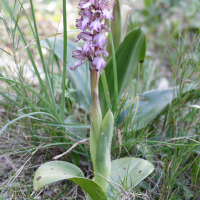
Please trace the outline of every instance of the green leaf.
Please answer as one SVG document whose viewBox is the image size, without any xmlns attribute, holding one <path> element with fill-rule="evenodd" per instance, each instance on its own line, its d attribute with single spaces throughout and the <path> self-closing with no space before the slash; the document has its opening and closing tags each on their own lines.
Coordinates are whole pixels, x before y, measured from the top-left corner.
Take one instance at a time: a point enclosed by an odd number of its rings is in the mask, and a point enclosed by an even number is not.
<svg viewBox="0 0 200 200">
<path fill-rule="evenodd" d="M 113 8 L 113 14 L 114 20 L 111 21 L 111 28 L 113 39 L 115 50 L 117 49 L 121 42 L 122 27 L 121 26 L 121 16 L 120 5 L 119 0 L 116 0 L 115 3 L 115 4 Z M 108 61 L 112 54 L 112 49 L 110 40 L 107 40 L 107 44 L 106 49 L 108 51 L 109 55 L 107 59 Z"/>
<path fill-rule="evenodd" d="M 78 185 L 94 200 L 100 200 L 107 199 L 105 194 L 102 189 L 98 184 L 91 180 L 84 178 L 84 175 L 81 169 L 74 165 L 73 164 L 62 161 L 54 161 L 43 164 L 39 167 L 35 174 L 33 184 L 35 192 L 49 184 L 54 183 L 54 182 L 63 180 L 68 179 L 74 182 Z"/>
<path fill-rule="evenodd" d="M 1 195 L 0 196 L 0 200 L 6 200 L 7 198 Z"/>
<path fill-rule="evenodd" d="M 191 181 L 192 185 L 199 186 L 200 184 L 200 158 L 198 157 L 194 162 L 192 166 L 191 173 Z"/>
<path fill-rule="evenodd" d="M 145 144 L 140 144 L 142 145 L 137 145 L 138 150 L 142 153 L 143 157 L 144 155 L 145 157 L 148 161 L 152 163 L 153 161 L 153 156 L 152 151 L 149 145 Z"/>
<path fill-rule="evenodd" d="M 133 124 L 133 130 L 137 130 L 141 129 L 146 126 L 164 110 L 170 103 L 173 99 L 177 98 L 178 95 L 180 91 L 179 92 L 179 87 L 168 88 L 170 89 L 160 90 L 155 90 L 149 91 L 144 93 L 140 99 L 135 120 Z M 127 117 L 129 115 L 131 107 L 125 109 L 123 113 L 120 114 L 118 120 L 117 124 L 121 124 L 123 123 L 123 119 Z M 194 84 L 189 84 L 184 87 L 181 92 L 183 94 L 189 91 L 195 87 Z M 130 100 L 126 102 L 125 106 L 129 104 L 132 101 Z M 132 109 L 134 110 L 136 106 L 136 102 L 133 108 Z M 133 111 L 132 116 L 134 113 Z"/>
<path fill-rule="evenodd" d="M 149 162 L 143 159 L 137 158 L 132 158 L 126 157 L 128 158 L 123 158 L 112 161 L 111 176 L 110 180 L 113 182 L 118 184 L 122 186 L 125 190 L 134 188 L 137 184 L 138 184 L 150 174 L 153 172 L 154 168 L 154 166 Z M 116 193 L 112 191 L 111 184 L 110 187 L 107 192 L 108 193 L 107 197 L 113 197 L 110 199 L 117 199 Z"/>
<path fill-rule="evenodd" d="M 139 61 L 144 60 L 145 56 L 146 46 L 146 41 L 145 36 L 141 29 L 140 28 L 136 28 L 125 37 L 123 42 L 121 43 L 116 52 L 117 75 L 118 85 L 118 99 L 120 99 L 126 88 L 130 83 L 132 78 L 136 77 L 138 73 L 138 69 Z M 112 68 L 113 63 L 113 59 L 110 59 L 105 69 L 106 79 L 107 79 L 109 92 L 111 98 L 111 102 L 113 105 L 114 99 L 114 92 L 113 87 L 114 81 L 113 66 Z M 102 84 L 102 80 L 99 83 L 99 92 L 100 102 L 102 110 L 104 116 L 107 110 L 106 106 L 106 100 Z"/>
<path fill-rule="evenodd" d="M 69 41 L 68 40 L 67 47 L 67 57 L 68 61 L 67 64 L 68 66 L 66 70 L 73 87 L 73 88 L 77 90 L 75 93 L 78 103 L 84 108 L 85 103 L 89 106 L 91 105 L 91 96 L 90 83 L 88 83 L 87 88 L 87 102 L 85 102 L 85 97 L 86 79 L 86 72 L 88 73 L 88 78 L 89 76 L 89 71 L 90 70 L 86 71 L 86 65 L 85 64 L 80 67 L 75 70 L 77 71 L 73 71 L 69 69 L 69 65 L 71 67 L 75 64 L 76 60 L 72 57 L 72 50 L 76 49 L 76 45 L 73 42 Z M 51 49 L 49 46 L 47 42 L 43 40 L 42 42 L 41 40 L 41 45 L 49 50 L 54 48 L 54 43 L 55 43 L 55 47 L 54 52 L 57 57 L 63 62 L 63 39 L 61 38 L 56 38 L 56 42 L 55 42 L 55 38 L 48 38 L 49 42 L 51 45 Z"/>
<path fill-rule="evenodd" d="M 196 145 L 193 150 L 195 153 L 200 154 L 200 145 Z"/>
<path fill-rule="evenodd" d="M 66 128 L 71 132 L 74 133 L 75 138 L 76 136 L 76 135 L 80 137 L 82 137 L 86 138 L 85 134 L 84 134 L 83 130 L 86 130 L 84 129 L 77 128 L 71 127 Z M 71 125 L 75 124 L 79 124 L 79 122 L 75 116 L 73 115 L 68 116 L 65 120 L 64 123 L 69 124 L 73 124 Z"/>
<path fill-rule="evenodd" d="M 75 152 L 71 152 L 72 157 L 72 161 L 74 165 L 79 166 L 80 164 L 80 158 L 79 154 Z"/>
<path fill-rule="evenodd" d="M 152 6 L 150 5 L 154 2 L 151 0 L 144 0 L 145 7 L 146 6 L 148 9 Z"/>
<path fill-rule="evenodd" d="M 99 176 L 95 174 L 95 182 L 97 182 L 106 192 L 106 190 L 108 186 L 108 181 L 104 179 L 110 179 L 111 167 L 111 146 L 113 133 L 114 119 L 112 112 L 109 110 L 104 118 L 103 122 L 102 122 L 100 130 L 100 134 L 98 143 L 97 148 L 96 165 L 96 169 L 95 173 L 98 173 L 102 175 L 100 176 Z M 104 178 L 100 177 L 103 176 Z"/>
</svg>

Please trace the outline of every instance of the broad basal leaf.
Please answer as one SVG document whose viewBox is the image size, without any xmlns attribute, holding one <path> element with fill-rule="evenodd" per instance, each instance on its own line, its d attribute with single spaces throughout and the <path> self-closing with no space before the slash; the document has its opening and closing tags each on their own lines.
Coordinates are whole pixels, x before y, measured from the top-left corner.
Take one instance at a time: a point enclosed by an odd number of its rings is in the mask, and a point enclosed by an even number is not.
<svg viewBox="0 0 200 200">
<path fill-rule="evenodd" d="M 108 185 L 108 181 L 104 179 L 110 179 L 111 167 L 111 146 L 113 134 L 114 118 L 112 112 L 109 110 L 105 116 L 101 125 L 100 134 L 98 144 L 96 148 L 97 148 L 96 165 L 96 172 L 97 172 L 102 175 L 101 176 L 95 175 L 95 181 L 106 191 Z M 100 177 L 103 176 L 104 178 Z"/>
<path fill-rule="evenodd" d="M 118 94 L 119 94 L 118 98 L 120 99 L 126 88 L 130 83 L 132 78 L 137 76 L 138 72 L 139 61 L 140 61 L 144 60 L 145 56 L 146 46 L 146 41 L 145 36 L 141 29 L 140 28 L 136 28 L 125 37 L 123 42 L 121 43 L 116 52 L 117 71 L 118 87 L 119 91 Z M 109 92 L 112 103 L 114 102 L 114 91 L 113 87 L 114 83 L 113 68 L 113 63 L 112 59 L 110 59 L 105 69 L 106 78 L 107 78 Z M 106 101 L 104 92 L 102 84 L 102 82 L 100 79 L 99 86 L 99 92 L 100 102 L 103 114 L 104 116 L 105 114 L 108 109 L 106 106 Z"/>
<path fill-rule="evenodd" d="M 151 149 L 149 145 L 145 144 L 140 144 L 138 145 L 137 146 L 138 150 L 142 153 L 143 157 L 144 155 L 146 159 L 151 163 L 152 163 L 154 159 L 153 158 L 153 154 Z"/>
<path fill-rule="evenodd" d="M 153 172 L 154 168 L 154 166 L 149 162 L 145 160 L 138 158 L 132 158 L 126 157 L 128 158 L 123 158 L 112 161 L 111 176 L 110 180 L 122 186 L 125 190 L 132 189 L 150 174 Z M 119 196 L 118 192 L 114 191 L 111 185 L 110 186 L 107 192 L 108 194 L 107 196 L 111 199 L 117 199 L 118 194 Z"/>
<path fill-rule="evenodd" d="M 77 136 L 86 138 L 85 130 L 87 130 L 83 128 L 81 129 L 82 128 L 67 127 L 67 128 L 74 136 L 75 137 Z M 79 124 L 79 122 L 75 116 L 73 115 L 68 116 L 65 120 L 64 123 L 69 124 L 73 124 L 71 125 L 75 124 Z"/>
<path fill-rule="evenodd" d="M 90 196 L 92 200 L 105 200 L 106 196 L 102 189 L 98 184 L 91 180 L 85 178 L 83 173 L 80 168 L 70 163 L 65 162 L 61 161 L 54 161 L 43 164 L 39 167 L 35 174 L 34 179 L 33 186 L 34 184 L 34 190 L 36 191 L 44 187 L 49 184 L 53 183 L 57 181 L 68 179 L 74 182 L 78 185 Z"/>
<path fill-rule="evenodd" d="M 179 92 L 179 87 L 173 87 L 175 88 L 171 88 L 163 90 L 154 90 L 146 92 L 143 94 L 139 101 L 139 105 L 137 111 L 137 112 L 133 126 L 133 129 L 136 130 L 142 129 L 143 127 L 147 126 L 149 122 L 153 120 L 156 117 L 169 105 L 171 101 L 177 97 Z M 123 113 L 121 113 L 118 119 L 118 124 L 122 124 L 124 119 L 127 117 L 130 111 L 131 107 L 130 107 L 126 109 L 125 109 Z M 195 86 L 192 84 L 186 86 L 181 90 L 182 94 L 187 92 L 194 88 Z M 132 100 L 128 100 L 125 106 L 129 104 Z M 132 109 L 134 110 L 136 106 L 136 102 L 133 108 Z"/>
</svg>

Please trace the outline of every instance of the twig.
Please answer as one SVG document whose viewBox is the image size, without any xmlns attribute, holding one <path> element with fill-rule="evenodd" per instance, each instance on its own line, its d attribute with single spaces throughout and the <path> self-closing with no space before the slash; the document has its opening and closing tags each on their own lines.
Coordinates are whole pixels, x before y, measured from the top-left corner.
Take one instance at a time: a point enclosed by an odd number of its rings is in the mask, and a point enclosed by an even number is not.
<svg viewBox="0 0 200 200">
<path fill-rule="evenodd" d="M 189 136 L 183 137 L 173 138 L 166 141 L 167 142 L 171 141 L 178 140 L 186 139 L 194 142 L 200 144 L 200 142 L 199 142 L 196 140 L 191 139 L 190 137 L 198 137 L 196 135 L 194 136 Z"/>
<path fill-rule="evenodd" d="M 86 139 L 85 139 L 81 141 L 75 143 L 75 145 L 74 143 L 70 149 L 63 153 L 54 157 L 53 158 L 53 159 L 57 159 L 63 156 L 68 153 L 73 149 L 80 144 L 84 143 L 90 140 L 88 139 L 90 138 Z"/>
</svg>

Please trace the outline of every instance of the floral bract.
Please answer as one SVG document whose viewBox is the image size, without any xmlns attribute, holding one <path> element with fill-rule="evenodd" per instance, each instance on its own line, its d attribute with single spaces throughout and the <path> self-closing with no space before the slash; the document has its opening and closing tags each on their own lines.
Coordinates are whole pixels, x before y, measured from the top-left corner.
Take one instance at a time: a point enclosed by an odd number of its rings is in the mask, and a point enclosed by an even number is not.
<svg viewBox="0 0 200 200">
<path fill-rule="evenodd" d="M 69 69 L 76 70 L 80 66 L 86 61 L 90 61 L 90 70 L 95 70 L 100 72 L 101 74 L 106 65 L 104 58 L 108 56 L 108 52 L 105 50 L 106 42 L 107 40 L 105 36 L 105 32 L 111 32 L 106 23 L 106 19 L 113 19 L 113 15 L 109 11 L 113 8 L 113 3 L 109 0 L 80 0 L 79 5 L 80 10 L 79 14 L 81 18 L 76 20 L 76 25 L 77 29 L 81 29 L 82 31 L 77 37 L 76 42 L 82 39 L 84 43 L 82 50 L 73 50 L 73 58 L 78 60 L 73 67 Z"/>
</svg>

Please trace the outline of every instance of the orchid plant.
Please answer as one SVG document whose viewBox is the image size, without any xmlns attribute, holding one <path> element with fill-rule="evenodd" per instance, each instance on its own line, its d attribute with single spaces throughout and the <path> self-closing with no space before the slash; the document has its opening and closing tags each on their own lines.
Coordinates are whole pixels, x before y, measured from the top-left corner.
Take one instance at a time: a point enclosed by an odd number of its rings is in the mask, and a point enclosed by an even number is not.
<svg viewBox="0 0 200 200">
<path fill-rule="evenodd" d="M 109 21 L 114 19 L 113 15 L 111 12 L 115 3 L 110 0 L 80 0 L 79 5 L 80 13 L 79 11 L 80 19 L 76 19 L 76 27 L 81 30 L 77 37 L 77 41 L 81 40 L 85 41 L 81 50 L 74 48 L 72 57 L 78 60 L 70 69 L 75 70 L 86 62 L 90 63 L 89 64 L 91 91 L 91 115 L 90 144 L 90 152 L 93 165 L 94 176 L 94 180 L 86 179 L 81 169 L 71 163 L 60 161 L 54 161 L 43 164 L 36 172 L 34 178 L 34 190 L 38 190 L 51 183 L 65 179 L 69 179 L 79 185 L 84 190 L 87 195 L 87 199 L 117 199 L 117 193 L 113 190 L 112 186 L 122 189 L 124 195 L 129 199 L 129 195 L 121 185 L 121 182 L 126 181 L 126 188 L 132 188 L 134 187 L 154 170 L 153 165 L 149 162 L 145 160 L 137 158 L 123 158 L 115 160 L 111 162 L 111 146 L 115 120 L 112 112 L 109 108 L 107 112 L 102 120 L 102 112 L 99 97 L 99 78 L 106 66 L 106 62 L 105 60 L 109 54 L 106 50 L 106 45 L 107 41 L 106 34 L 110 34 L 112 48 L 113 46 L 111 30 L 109 26 Z"/>
</svg>

